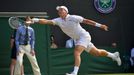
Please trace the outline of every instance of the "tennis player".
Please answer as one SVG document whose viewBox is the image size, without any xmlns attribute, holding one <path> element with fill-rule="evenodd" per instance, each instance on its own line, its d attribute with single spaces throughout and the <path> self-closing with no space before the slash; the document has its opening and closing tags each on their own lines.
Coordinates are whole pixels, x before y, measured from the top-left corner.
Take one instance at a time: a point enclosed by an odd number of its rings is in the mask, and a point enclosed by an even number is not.
<svg viewBox="0 0 134 75">
<path fill-rule="evenodd" d="M 93 43 L 91 41 L 91 37 L 89 33 L 85 29 L 81 27 L 80 23 L 83 23 L 90 26 L 90 25 L 95 27 L 99 27 L 99 28 L 104 30 L 107 31 L 108 31 L 108 27 L 106 25 L 98 23 L 92 20 L 84 18 L 81 16 L 75 15 L 71 15 L 67 13 L 69 12 L 67 7 L 65 6 L 57 6 L 56 9 L 58 12 L 59 17 L 57 18 L 55 18 L 51 20 L 44 19 L 34 18 L 31 20 L 34 22 L 45 25 L 50 25 L 59 26 L 63 32 L 73 39 L 75 39 L 76 40 L 74 52 L 75 63 L 74 64 L 74 70 L 70 73 L 66 73 L 66 75 L 77 75 L 80 65 L 81 61 L 81 57 L 80 56 L 81 54 L 84 50 L 92 55 L 97 56 L 109 57 L 110 58 L 115 61 L 116 61 L 119 66 L 121 65 L 121 61 L 119 52 L 112 53 L 107 51 L 103 49 L 99 49 L 95 47 Z"/>
</svg>

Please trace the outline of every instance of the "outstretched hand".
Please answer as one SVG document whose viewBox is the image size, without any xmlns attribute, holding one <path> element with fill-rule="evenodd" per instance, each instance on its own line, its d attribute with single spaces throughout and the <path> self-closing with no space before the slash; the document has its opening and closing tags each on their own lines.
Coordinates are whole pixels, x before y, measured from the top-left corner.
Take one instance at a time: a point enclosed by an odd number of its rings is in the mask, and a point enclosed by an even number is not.
<svg viewBox="0 0 134 75">
<path fill-rule="evenodd" d="M 108 26 L 104 25 L 101 25 L 100 28 L 106 31 L 108 31 Z"/>
<path fill-rule="evenodd" d="M 34 22 L 28 15 L 28 18 L 25 23 L 28 24 L 34 24 Z"/>
<path fill-rule="evenodd" d="M 30 21 L 26 21 L 26 24 L 34 24 L 34 22 Z"/>
</svg>

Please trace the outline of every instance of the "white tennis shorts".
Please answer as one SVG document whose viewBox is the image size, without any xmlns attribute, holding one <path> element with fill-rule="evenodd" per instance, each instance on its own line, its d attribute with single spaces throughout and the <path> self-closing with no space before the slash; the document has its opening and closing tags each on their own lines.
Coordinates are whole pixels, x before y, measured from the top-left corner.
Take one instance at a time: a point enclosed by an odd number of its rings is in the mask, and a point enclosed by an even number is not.
<svg viewBox="0 0 134 75">
<path fill-rule="evenodd" d="M 91 36 L 81 36 L 80 39 L 76 40 L 75 45 L 80 45 L 85 47 L 86 48 L 85 51 L 89 53 L 92 47 L 94 47 L 94 45 L 91 41 Z"/>
</svg>

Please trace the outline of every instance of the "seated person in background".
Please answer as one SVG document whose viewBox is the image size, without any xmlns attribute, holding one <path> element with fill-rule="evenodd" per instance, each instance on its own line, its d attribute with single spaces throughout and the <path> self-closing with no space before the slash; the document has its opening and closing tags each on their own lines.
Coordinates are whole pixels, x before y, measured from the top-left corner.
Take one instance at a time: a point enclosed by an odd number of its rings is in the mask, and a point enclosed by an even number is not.
<svg viewBox="0 0 134 75">
<path fill-rule="evenodd" d="M 134 67 L 134 46 L 131 50 L 131 55 L 130 59 L 131 65 L 132 66 Z"/>
<path fill-rule="evenodd" d="M 70 40 L 69 38 L 66 42 L 66 46 L 64 47 L 68 48 L 72 48 L 75 47 L 75 40 L 74 40 L 70 38 Z"/>
<path fill-rule="evenodd" d="M 112 45 L 113 48 L 117 48 L 117 43 L 115 42 L 113 42 Z"/>
<path fill-rule="evenodd" d="M 129 72 L 134 72 L 134 46 L 133 44 L 131 48 L 133 48 L 131 50 L 130 61 L 130 65 Z"/>
<path fill-rule="evenodd" d="M 51 40 L 51 44 L 50 48 L 57 48 L 59 47 L 55 44 L 54 37 L 52 34 L 50 40 Z"/>
</svg>

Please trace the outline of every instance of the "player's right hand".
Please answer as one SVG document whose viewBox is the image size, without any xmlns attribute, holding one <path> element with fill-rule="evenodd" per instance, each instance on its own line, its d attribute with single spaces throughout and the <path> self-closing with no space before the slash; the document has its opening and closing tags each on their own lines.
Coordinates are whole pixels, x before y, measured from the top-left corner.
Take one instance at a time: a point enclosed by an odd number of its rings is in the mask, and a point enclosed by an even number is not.
<svg viewBox="0 0 134 75">
<path fill-rule="evenodd" d="M 106 31 L 108 31 L 108 26 L 104 25 L 101 25 L 100 28 Z"/>
</svg>

